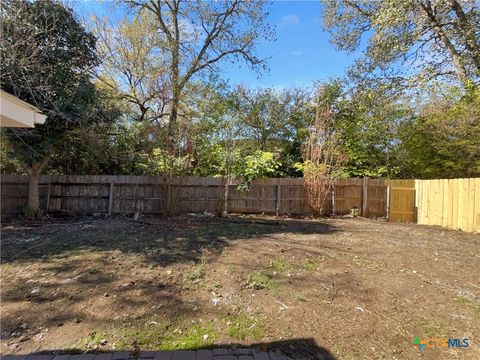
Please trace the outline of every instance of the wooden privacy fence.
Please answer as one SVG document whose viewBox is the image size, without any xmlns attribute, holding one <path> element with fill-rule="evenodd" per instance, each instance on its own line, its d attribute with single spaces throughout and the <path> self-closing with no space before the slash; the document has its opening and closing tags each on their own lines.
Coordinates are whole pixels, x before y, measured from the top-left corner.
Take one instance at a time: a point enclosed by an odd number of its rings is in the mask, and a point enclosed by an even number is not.
<svg viewBox="0 0 480 360">
<path fill-rule="evenodd" d="M 466 178 L 462 179 L 422 180 L 415 180 L 416 201 L 417 213 L 418 213 L 417 222 L 421 224 L 432 225 L 438 225 L 454 229 L 459 229 L 471 232 L 476 231 L 480 231 L 480 178 Z"/>
<path fill-rule="evenodd" d="M 166 213 L 168 179 L 160 176 L 81 176 L 45 175 L 40 177 L 40 189 L 41 207 L 48 212 L 57 211 L 65 211 L 77 213 L 105 213 L 109 214 L 141 212 L 146 213 Z M 239 191 L 236 187 L 237 182 L 233 181 L 229 188 L 228 203 L 229 212 L 239 213 L 310 214 L 302 178 L 270 178 L 256 180 L 252 182 L 250 191 Z M 373 217 L 382 217 L 386 215 L 386 188 L 383 180 L 367 179 L 348 179 L 336 181 L 331 196 L 326 199 L 325 214 L 349 214 L 352 208 L 359 208 L 364 216 Z M 221 208 L 224 191 L 221 178 L 205 177 L 188 177 L 173 180 L 174 213 L 200 212 L 207 211 L 215 213 Z M 2 215 L 20 214 L 26 205 L 28 176 L 3 174 L 1 178 Z"/>
<path fill-rule="evenodd" d="M 415 197 L 415 180 L 387 180 L 385 182 L 388 187 L 389 196 L 388 197 L 388 217 L 389 221 L 408 222 L 416 222 L 417 212 L 416 214 Z"/>
<path fill-rule="evenodd" d="M 387 180 L 385 184 L 389 186 L 389 221 L 413 222 L 428 225 L 437 225 L 453 229 L 458 229 L 471 232 L 480 232 L 480 178 L 467 178 L 463 179 L 410 180 Z"/>
<path fill-rule="evenodd" d="M 388 217 L 389 221 L 412 222 L 429 225 L 437 225 L 467 231 L 480 231 L 480 178 L 464 179 L 418 180 L 387 180 L 363 178 L 336 180 L 331 195 L 326 199 L 325 214 L 349 214 L 353 208 L 358 208 L 364 217 Z M 47 211 L 66 211 L 74 213 L 166 213 L 168 179 L 160 176 L 81 176 L 45 175 L 40 177 L 40 191 L 41 207 Z M 256 180 L 252 182 L 250 191 L 240 191 L 236 189 L 237 182 L 233 181 L 229 187 L 228 204 L 228 211 L 236 213 L 311 214 L 307 201 L 302 178 L 269 178 Z M 205 212 L 217 213 L 221 208 L 224 191 L 221 178 L 184 177 L 172 181 L 174 213 Z M 1 179 L 1 216 L 18 214 L 23 211 L 27 200 L 27 176 L 2 174 Z"/>
</svg>

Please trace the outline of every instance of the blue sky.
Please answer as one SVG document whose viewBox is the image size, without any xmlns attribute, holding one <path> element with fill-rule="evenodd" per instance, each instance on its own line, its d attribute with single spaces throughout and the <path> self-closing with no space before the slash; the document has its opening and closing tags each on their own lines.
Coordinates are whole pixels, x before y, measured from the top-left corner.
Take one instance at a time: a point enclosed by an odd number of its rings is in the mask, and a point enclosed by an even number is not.
<svg viewBox="0 0 480 360">
<path fill-rule="evenodd" d="M 266 58 L 270 70 L 259 76 L 245 66 L 232 65 L 228 61 L 221 65 L 221 78 L 229 79 L 232 84 L 240 83 L 252 87 L 271 87 L 280 88 L 292 86 L 310 86 L 316 80 L 323 80 L 344 75 L 346 70 L 352 63 L 356 55 L 338 51 L 329 42 L 330 34 L 322 31 L 320 22 L 321 10 L 321 1 L 274 1 L 270 8 L 269 22 L 276 27 L 276 41 L 262 41 L 258 47 L 258 55 L 262 58 Z M 99 17 L 113 15 L 111 7 L 113 3 L 106 1 L 102 4 L 96 1 L 73 1 L 74 6 L 84 18 L 94 13 Z"/>
<path fill-rule="evenodd" d="M 237 66 L 230 68 L 224 68 L 223 74 L 234 83 L 243 83 L 250 86 L 259 86 L 263 87 L 270 86 L 281 88 L 291 86 L 310 86 L 314 80 L 324 80 L 334 77 L 344 75 L 346 70 L 353 62 L 355 54 L 350 54 L 338 51 L 329 42 L 330 34 L 323 31 L 320 24 L 321 6 L 320 1 L 274 1 L 269 18 L 270 23 L 276 26 L 276 42 L 262 42 L 259 47 L 259 56 L 269 58 L 268 63 L 270 71 L 257 79 L 257 75 L 243 67 L 240 72 Z"/>
</svg>

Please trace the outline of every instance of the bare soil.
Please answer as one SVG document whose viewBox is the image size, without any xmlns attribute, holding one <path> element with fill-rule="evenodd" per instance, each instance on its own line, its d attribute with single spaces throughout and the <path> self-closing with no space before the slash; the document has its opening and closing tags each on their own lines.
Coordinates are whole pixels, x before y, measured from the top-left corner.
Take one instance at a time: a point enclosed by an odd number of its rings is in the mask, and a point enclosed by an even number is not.
<svg viewBox="0 0 480 360">
<path fill-rule="evenodd" d="M 224 220 L 205 217 L 186 216 L 172 219 L 147 219 L 148 224 L 120 219 L 88 219 L 49 223 L 36 226 L 20 223 L 3 226 L 1 244 L 1 354 L 48 350 L 94 351 L 119 349 L 142 350 L 196 348 L 233 344 L 288 343 L 296 339 L 312 341 L 337 359 L 462 359 L 480 359 L 480 235 L 419 225 L 399 224 L 357 218 L 309 220 L 240 217 Z M 468 348 L 420 350 L 411 342 L 416 338 L 469 338 Z"/>
</svg>

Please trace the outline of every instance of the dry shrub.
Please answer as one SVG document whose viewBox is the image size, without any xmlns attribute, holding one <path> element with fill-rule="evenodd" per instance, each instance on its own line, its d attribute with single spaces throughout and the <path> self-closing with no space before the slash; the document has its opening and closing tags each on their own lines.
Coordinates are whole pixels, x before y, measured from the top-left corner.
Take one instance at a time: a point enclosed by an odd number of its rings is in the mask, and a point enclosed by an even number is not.
<svg viewBox="0 0 480 360">
<path fill-rule="evenodd" d="M 306 189 L 308 203 L 315 216 L 324 215 L 329 208 L 329 205 L 327 201 L 330 197 L 334 180 L 339 177 L 345 158 L 339 148 L 339 136 L 334 130 L 333 126 L 334 116 L 330 106 L 320 99 L 324 97 L 320 88 L 316 107 L 315 118 L 308 130 L 308 135 L 302 147 L 302 153 L 304 161 L 303 167 L 304 179 L 304 185 Z"/>
</svg>

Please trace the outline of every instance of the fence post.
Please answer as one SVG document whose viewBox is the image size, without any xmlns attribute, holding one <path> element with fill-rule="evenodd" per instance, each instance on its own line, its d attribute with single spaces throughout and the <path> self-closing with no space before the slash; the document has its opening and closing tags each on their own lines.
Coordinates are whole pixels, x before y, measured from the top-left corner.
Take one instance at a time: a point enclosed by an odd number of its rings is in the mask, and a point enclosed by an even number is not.
<svg viewBox="0 0 480 360">
<path fill-rule="evenodd" d="M 389 222 L 390 219 L 390 185 L 387 185 L 386 188 L 386 217 Z"/>
<path fill-rule="evenodd" d="M 276 215 L 277 217 L 280 215 L 281 197 L 281 186 L 282 185 L 278 184 L 276 186 Z"/>
<path fill-rule="evenodd" d="M 110 183 L 109 190 L 108 210 L 108 212 L 109 217 L 112 213 L 113 199 L 114 183 Z"/>
<path fill-rule="evenodd" d="M 362 216 L 364 217 L 368 217 L 368 206 L 367 208 L 368 200 L 368 187 L 369 177 L 365 177 L 363 178 L 362 195 Z"/>
<path fill-rule="evenodd" d="M 47 191 L 46 206 L 45 213 L 47 214 L 49 211 L 50 204 L 51 190 L 51 183 L 49 183 L 48 186 Z"/>
<path fill-rule="evenodd" d="M 335 215 L 335 185 L 333 185 L 331 191 L 331 201 L 332 211 L 332 215 Z"/>
</svg>

